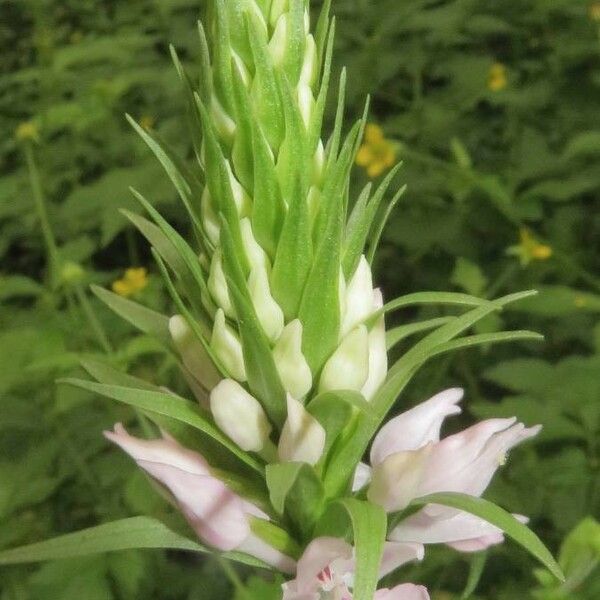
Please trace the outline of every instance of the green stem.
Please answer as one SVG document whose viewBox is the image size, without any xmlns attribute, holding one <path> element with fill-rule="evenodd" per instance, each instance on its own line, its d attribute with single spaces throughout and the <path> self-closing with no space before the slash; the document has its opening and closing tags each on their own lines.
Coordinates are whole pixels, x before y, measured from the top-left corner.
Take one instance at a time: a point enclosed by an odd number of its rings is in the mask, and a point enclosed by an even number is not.
<svg viewBox="0 0 600 600">
<path fill-rule="evenodd" d="M 250 597 L 242 581 L 236 571 L 231 565 L 228 560 L 222 558 L 218 558 L 218 561 L 222 569 L 229 580 L 232 584 L 234 588 L 238 593 L 241 597 L 249 600 Z"/>
<path fill-rule="evenodd" d="M 484 295 L 485 299 L 491 299 L 497 296 L 498 294 L 519 270 L 519 265 L 515 262 L 511 260 L 493 283 L 489 286 Z"/>
<path fill-rule="evenodd" d="M 31 141 L 24 142 L 24 150 L 35 207 L 41 227 L 46 249 L 49 279 L 53 288 L 57 281 L 58 255 L 58 247 L 49 221 L 47 209 L 47 204 L 35 158 Z"/>
<path fill-rule="evenodd" d="M 74 287 L 75 293 L 82 309 L 96 336 L 99 343 L 105 352 L 109 354 L 113 352 L 113 349 L 107 336 L 100 322 L 96 316 L 80 284 L 76 284 Z"/>
</svg>

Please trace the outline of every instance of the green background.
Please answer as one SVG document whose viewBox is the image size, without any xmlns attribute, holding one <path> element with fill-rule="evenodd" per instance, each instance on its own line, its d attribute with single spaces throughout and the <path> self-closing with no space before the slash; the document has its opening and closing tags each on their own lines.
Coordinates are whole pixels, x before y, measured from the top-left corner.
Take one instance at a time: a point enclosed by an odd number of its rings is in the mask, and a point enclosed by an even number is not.
<svg viewBox="0 0 600 600">
<path fill-rule="evenodd" d="M 486 496 L 508 509 L 529 516 L 533 528 L 560 559 L 569 581 L 560 588 L 511 542 L 491 549 L 473 599 L 597 599 L 600 595 L 600 525 L 600 509 L 600 4 L 578 0 L 333 0 L 337 21 L 336 70 L 348 66 L 348 117 L 359 117 L 367 92 L 372 95 L 371 121 L 380 125 L 404 164 L 396 183 L 409 186 L 387 226 L 375 271 L 387 298 L 420 290 L 455 290 L 488 297 L 535 287 L 541 294 L 480 325 L 479 331 L 525 328 L 543 332 L 546 342 L 459 352 L 436 361 L 418 375 L 398 404 L 398 411 L 448 386 L 466 387 L 465 415 L 449 425 L 448 432 L 485 417 L 516 415 L 528 424 L 543 423 L 542 435 L 513 453 Z M 195 0 L 0 0 L 0 549 L 134 514 L 163 515 L 168 509 L 126 457 L 109 447 L 100 432 L 131 414 L 85 392 L 55 385 L 56 378 L 79 373 L 79 356 L 104 356 L 122 368 L 178 389 L 173 359 L 153 339 L 135 334 L 87 292 L 90 282 L 109 287 L 128 267 L 146 266 L 149 284 L 137 295 L 140 302 L 167 311 L 169 303 L 144 242 L 128 227 L 118 208 L 137 209 L 127 190 L 132 185 L 149 197 L 182 232 L 187 226 L 167 177 L 123 118 L 125 112 L 153 127 L 183 155 L 191 158 L 179 84 L 167 50 L 172 41 L 193 74 L 197 55 L 196 21 L 203 5 Z M 216 560 L 171 553 L 133 552 L 29 567 L 0 568 L 1 600 L 207 599 L 278 599 L 278 585 L 238 568 L 237 575 L 248 587 L 237 589 L 231 571 Z M 475 575 L 481 559 L 440 548 L 429 548 L 424 564 L 402 570 L 395 579 L 426 583 L 437 600 L 460 599 L 470 571 Z M 511 253 L 524 229 L 553 252 L 546 260 L 521 261 Z M 52 266 L 42 234 L 38 202 L 43 198 L 61 254 Z M 506 73 L 503 89 L 489 89 L 490 68 L 501 63 Z M 395 323 L 442 314 L 429 309 L 394 316 Z M 18 140 L 18 126 L 32 122 L 38 139 Z M 368 180 L 363 168 L 356 167 L 353 184 L 357 190 Z"/>
</svg>

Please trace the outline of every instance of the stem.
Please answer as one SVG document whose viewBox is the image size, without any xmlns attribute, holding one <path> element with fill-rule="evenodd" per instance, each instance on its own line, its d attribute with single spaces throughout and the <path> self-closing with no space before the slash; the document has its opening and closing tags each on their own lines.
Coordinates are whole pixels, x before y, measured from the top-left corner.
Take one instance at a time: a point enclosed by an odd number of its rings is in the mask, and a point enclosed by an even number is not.
<svg viewBox="0 0 600 600">
<path fill-rule="evenodd" d="M 507 282 L 511 280 L 514 275 L 519 271 L 519 265 L 512 260 L 504 269 L 492 284 L 488 288 L 484 295 L 486 299 L 494 298 L 504 287 Z"/>
<path fill-rule="evenodd" d="M 35 159 L 31 140 L 24 143 L 24 151 L 29 175 L 30 183 L 32 188 L 35 207 L 41 227 L 46 249 L 49 278 L 52 288 L 56 282 L 58 262 L 58 249 L 48 216 L 47 207 L 47 203 L 42 186 L 39 171 Z"/>
<path fill-rule="evenodd" d="M 218 561 L 222 569 L 233 586 L 238 593 L 241 597 L 250 600 L 250 597 L 242 581 L 236 571 L 231 565 L 227 559 L 221 558 L 217 558 Z"/>
<path fill-rule="evenodd" d="M 107 354 L 114 352 L 108 338 L 100 322 L 96 316 L 83 290 L 79 284 L 74 285 L 75 293 L 83 311 L 95 334 L 99 343 Z"/>
</svg>

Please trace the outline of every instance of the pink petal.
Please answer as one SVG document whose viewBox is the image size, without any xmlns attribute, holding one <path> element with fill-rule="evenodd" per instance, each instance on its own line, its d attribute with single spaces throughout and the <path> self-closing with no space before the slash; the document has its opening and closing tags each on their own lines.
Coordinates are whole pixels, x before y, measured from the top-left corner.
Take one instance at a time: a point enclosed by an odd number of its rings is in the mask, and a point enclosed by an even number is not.
<svg viewBox="0 0 600 600">
<path fill-rule="evenodd" d="M 348 561 L 347 570 L 352 571 L 353 553 L 352 547 L 342 539 L 330 537 L 321 537 L 313 540 L 307 547 L 297 565 L 297 576 L 296 581 L 298 592 L 304 593 L 317 591 L 320 587 L 319 574 L 334 561 Z"/>
<path fill-rule="evenodd" d="M 379 576 L 380 579 L 408 562 L 416 560 L 422 560 L 424 556 L 424 548 L 422 544 L 414 543 L 406 543 L 386 542 L 380 567 Z"/>
<path fill-rule="evenodd" d="M 498 533 L 469 540 L 458 541 L 447 545 L 460 552 L 466 553 L 470 553 L 482 551 L 492 546 L 503 543 L 504 537 L 502 533 Z"/>
<path fill-rule="evenodd" d="M 453 388 L 444 391 L 391 420 L 380 430 L 375 439 L 371 450 L 370 463 L 374 466 L 380 463 L 389 455 L 396 452 L 416 450 L 430 442 L 439 442 L 440 430 L 444 420 L 447 416 L 461 413 L 461 408 L 455 405 L 462 399 L 463 389 Z"/>
<path fill-rule="evenodd" d="M 163 440 L 139 440 L 129 435 L 121 424 L 117 424 L 114 432 L 105 432 L 106 437 L 118 445 L 135 459 L 138 465 L 169 490 L 183 513 L 200 538 L 220 550 L 231 550 L 240 545 L 249 534 L 250 530 L 242 500 L 232 492 L 219 480 L 210 475 L 206 461 L 198 454 L 182 447 L 172 438 L 163 433 Z"/>
<path fill-rule="evenodd" d="M 515 419 L 492 419 L 478 424 L 462 432 L 444 439 L 434 447 L 420 490 L 421 495 L 443 491 L 454 491 L 479 496 L 485 490 L 498 467 L 504 464 L 506 452 L 519 443 L 538 433 L 539 427 L 527 429 L 521 424 L 515 424 Z"/>
<path fill-rule="evenodd" d="M 291 574 L 296 571 L 296 562 L 288 556 L 277 550 L 255 535 L 255 534 L 251 533 L 235 550 L 246 553 L 259 559 L 270 565 L 280 571 L 286 573 Z"/>
<path fill-rule="evenodd" d="M 430 597 L 425 587 L 412 584 L 402 584 L 390 590 L 386 589 L 377 591 L 374 597 L 375 600 L 430 600 Z"/>
</svg>

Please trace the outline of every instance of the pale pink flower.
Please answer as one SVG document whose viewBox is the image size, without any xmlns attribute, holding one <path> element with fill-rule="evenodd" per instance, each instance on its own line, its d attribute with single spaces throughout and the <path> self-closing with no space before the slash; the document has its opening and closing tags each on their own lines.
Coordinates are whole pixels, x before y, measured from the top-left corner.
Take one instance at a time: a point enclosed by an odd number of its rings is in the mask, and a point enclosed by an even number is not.
<svg viewBox="0 0 600 600">
<path fill-rule="evenodd" d="M 283 585 L 283 600 L 324 600 L 325 598 L 337 600 L 351 600 L 355 566 L 353 548 L 343 540 L 331 537 L 322 537 L 314 540 L 309 544 L 297 564 L 296 579 Z M 408 544 L 388 543 L 385 548 L 380 573 L 381 577 L 409 561 L 423 559 L 423 547 L 419 544 Z M 386 589 L 378 590 L 374 597 L 378 600 L 428 600 L 429 596 L 424 588 L 410 584 L 403 584 L 390 590 Z"/>
<path fill-rule="evenodd" d="M 486 420 L 463 431 L 440 440 L 440 430 L 446 416 L 461 413 L 457 404 L 462 396 L 462 390 L 452 389 L 439 394 L 388 422 L 375 437 L 371 452 L 372 472 L 362 463 L 355 474 L 354 489 L 358 489 L 371 481 L 368 498 L 391 512 L 404 509 L 416 498 L 438 492 L 457 492 L 479 497 L 486 489 L 499 466 L 503 465 L 510 449 L 539 432 L 540 426 L 527 428 L 515 418 Z M 484 521 L 453 509 L 430 504 L 398 525 L 392 533 L 390 539 L 403 542 L 434 543 L 446 543 L 461 551 L 475 551 L 502 542 L 501 531 Z"/>
<path fill-rule="evenodd" d="M 169 491 L 177 505 L 201 540 L 221 551 L 238 551 L 250 554 L 285 572 L 294 572 L 295 561 L 265 543 L 251 531 L 250 522 L 251 517 L 268 519 L 267 515 L 257 507 L 235 494 L 221 481 L 212 475 L 208 463 L 200 454 L 183 447 L 173 438 L 163 431 L 161 440 L 142 440 L 129 435 L 121 423 L 115 425 L 114 432 L 104 432 L 107 438 L 118 445 L 136 461 L 138 465 Z"/>
</svg>

